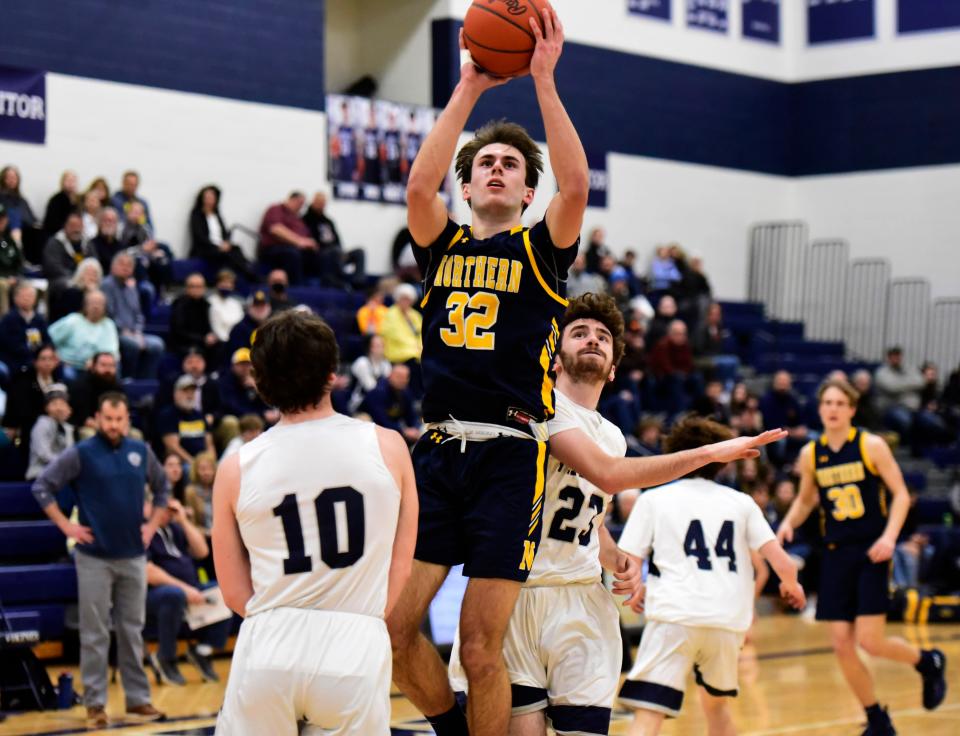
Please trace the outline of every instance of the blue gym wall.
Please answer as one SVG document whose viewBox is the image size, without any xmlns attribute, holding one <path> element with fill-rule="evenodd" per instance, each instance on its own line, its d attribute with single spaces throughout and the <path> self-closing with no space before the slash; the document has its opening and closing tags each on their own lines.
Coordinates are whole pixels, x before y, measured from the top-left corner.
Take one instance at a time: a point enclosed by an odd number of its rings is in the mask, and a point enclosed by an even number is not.
<svg viewBox="0 0 960 736">
<path fill-rule="evenodd" d="M 324 23 L 324 0 L 2 0 L 0 14 L 3 39 L 0 43 L 0 64 L 114 81 L 315 110 L 324 109 L 323 43 Z"/>
</svg>

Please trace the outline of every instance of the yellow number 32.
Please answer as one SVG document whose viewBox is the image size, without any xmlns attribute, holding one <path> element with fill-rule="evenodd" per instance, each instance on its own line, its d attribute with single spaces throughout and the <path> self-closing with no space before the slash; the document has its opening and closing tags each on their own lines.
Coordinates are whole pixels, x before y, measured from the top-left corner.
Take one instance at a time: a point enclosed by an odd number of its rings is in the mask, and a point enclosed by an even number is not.
<svg viewBox="0 0 960 736">
<path fill-rule="evenodd" d="M 835 504 L 831 514 L 838 521 L 861 518 L 864 514 L 865 508 L 859 488 L 855 483 L 831 488 L 827 491 L 826 495 Z"/>
<path fill-rule="evenodd" d="M 500 304 L 499 297 L 495 294 L 487 292 L 477 292 L 471 296 L 462 291 L 450 292 L 445 307 L 450 310 L 448 316 L 450 327 L 441 328 L 440 335 L 444 343 L 451 347 L 463 347 L 474 350 L 494 350 L 495 334 L 491 329 L 496 323 Z M 468 306 L 473 311 L 467 313 Z"/>
</svg>

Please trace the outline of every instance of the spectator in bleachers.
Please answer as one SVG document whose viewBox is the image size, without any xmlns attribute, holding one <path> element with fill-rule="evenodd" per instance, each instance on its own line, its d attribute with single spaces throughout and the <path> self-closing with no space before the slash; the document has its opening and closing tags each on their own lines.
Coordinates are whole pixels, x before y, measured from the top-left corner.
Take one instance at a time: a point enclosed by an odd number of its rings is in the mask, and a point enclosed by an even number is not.
<svg viewBox="0 0 960 736">
<path fill-rule="evenodd" d="M 54 322 L 69 314 L 81 311 L 86 294 L 90 292 L 100 290 L 103 277 L 103 272 L 99 263 L 95 258 L 89 257 L 80 261 L 73 276 L 69 280 L 65 288 L 49 296 L 49 322 Z"/>
<path fill-rule="evenodd" d="M 128 714 L 142 721 L 159 720 L 165 716 L 150 704 L 150 686 L 143 668 L 143 629 L 147 588 L 144 549 L 149 545 L 165 511 L 168 494 L 166 478 L 153 452 L 143 443 L 128 436 L 130 425 L 128 401 L 122 393 L 104 394 L 97 411 L 97 434 L 65 451 L 52 462 L 35 481 L 31 489 L 40 506 L 67 538 L 77 541 L 75 560 L 77 575 L 81 674 L 88 726 L 99 729 L 108 727 L 106 707 L 111 621 L 117 638 L 117 659 Z M 70 522 L 56 503 L 56 494 L 70 483 L 78 501 L 79 523 Z M 144 522 L 145 487 L 150 484 L 156 509 L 152 518 Z"/>
<path fill-rule="evenodd" d="M 23 254 L 18 243 L 14 238 L 10 226 L 10 218 L 5 206 L 0 202 L 0 315 L 4 315 L 9 307 L 9 291 L 18 278 L 22 274 L 24 262 Z"/>
<path fill-rule="evenodd" d="M 188 515 L 206 537 L 210 537 L 213 521 L 212 505 L 213 497 L 213 488 L 217 467 L 216 455 L 211 452 L 204 452 L 197 455 L 190 469 L 190 482 L 186 487 L 184 504 Z"/>
<path fill-rule="evenodd" d="M 419 267 L 414 256 L 414 244 L 409 229 L 405 226 L 398 231 L 391 248 L 391 262 L 393 269 L 393 276 L 401 281 L 413 284 L 419 283 L 422 279 Z"/>
<path fill-rule="evenodd" d="M 240 417 L 238 422 L 239 434 L 231 440 L 227 444 L 222 453 L 221 460 L 226 458 L 239 451 L 240 448 L 260 435 L 264 430 L 265 424 L 262 418 L 256 414 L 248 414 Z"/>
<path fill-rule="evenodd" d="M 21 177 L 18 167 L 11 165 L 7 165 L 0 172 L 0 205 L 4 206 L 9 215 L 14 238 L 20 246 L 24 248 L 24 232 L 30 230 L 36 230 L 39 224 L 30 205 L 21 193 Z"/>
<path fill-rule="evenodd" d="M 317 192 L 302 218 L 310 234 L 318 245 L 319 273 L 321 285 L 334 288 L 363 288 L 366 282 L 365 263 L 365 254 L 362 249 L 356 248 L 348 250 L 344 249 L 334 223 L 325 213 L 327 198 L 325 192 Z"/>
<path fill-rule="evenodd" d="M 87 244 L 87 252 L 98 260 L 104 272 L 108 272 L 113 259 L 118 253 L 127 250 L 119 237 L 119 216 L 117 211 L 111 207 L 102 208 L 98 216 L 96 236 Z M 95 193 L 91 193 L 90 197 L 96 197 Z"/>
<path fill-rule="evenodd" d="M 771 386 L 760 402 L 760 408 L 766 429 L 777 428 L 787 429 L 789 436 L 778 442 L 767 446 L 768 455 L 777 466 L 793 461 L 800 449 L 810 439 L 810 432 L 804 421 L 803 406 L 792 386 L 792 376 L 787 370 L 779 370 L 774 374 Z"/>
<path fill-rule="evenodd" d="M 670 245 L 660 245 L 656 247 L 654 256 L 651 262 L 650 271 L 650 279 L 651 289 L 658 291 L 666 291 L 671 289 L 680 281 L 682 277 L 677 265 L 670 254 L 672 244 Z"/>
<path fill-rule="evenodd" d="M 144 333 L 145 321 L 134 276 L 134 259 L 129 253 L 121 252 L 114 257 L 109 276 L 104 279 L 102 289 L 107 299 L 108 313 L 118 327 L 122 370 L 126 377 L 140 379 L 156 379 L 159 364 L 165 349 L 165 343 L 159 336 Z"/>
<path fill-rule="evenodd" d="M 189 219 L 191 239 L 190 257 L 203 259 L 213 269 L 229 269 L 236 274 L 242 274 L 247 281 L 254 282 L 259 281 L 259 274 L 245 256 L 240 247 L 230 241 L 230 232 L 221 215 L 219 207 L 221 195 L 220 188 L 209 184 L 199 191 Z"/>
<path fill-rule="evenodd" d="M 772 501 L 776 514 L 775 523 L 771 525 L 775 531 L 781 520 L 785 518 L 796 496 L 796 485 L 793 479 L 789 477 L 780 477 L 775 483 Z"/>
<path fill-rule="evenodd" d="M 913 447 L 915 455 L 920 456 L 924 447 L 946 444 L 957 437 L 950 431 L 947 419 L 947 413 L 940 399 L 939 378 L 937 368 L 934 363 L 927 361 L 921 367 L 921 373 L 924 383 L 920 396 L 921 403 L 920 408 L 915 418 L 915 426 Z"/>
<path fill-rule="evenodd" d="M 358 410 L 368 415 L 377 425 L 400 432 L 410 446 L 415 444 L 421 433 L 421 425 L 410 388 L 410 370 L 405 364 L 398 364 L 393 366 L 388 377 L 380 380 L 375 388 L 367 393 Z"/>
<path fill-rule="evenodd" d="M 117 360 L 114 354 L 107 352 L 102 352 L 94 355 L 90 362 L 89 369 L 74 382 L 72 388 L 72 405 L 73 409 L 72 420 L 75 427 L 95 429 L 95 415 L 101 396 L 107 393 L 120 391 L 120 386 L 117 376 Z"/>
<path fill-rule="evenodd" d="M 388 279 L 381 279 L 376 286 L 369 290 L 366 302 L 360 308 L 357 313 L 357 323 L 361 335 L 379 334 L 387 309 L 384 303 L 387 294 L 390 290 L 388 286 Z"/>
<path fill-rule="evenodd" d="M 852 421 L 853 425 L 875 432 L 879 431 L 882 426 L 881 416 L 876 407 L 876 402 L 872 386 L 873 380 L 870 372 L 864 369 L 860 369 L 853 374 L 851 381 L 853 386 L 858 392 L 860 397 L 857 403 L 856 413 Z"/>
<path fill-rule="evenodd" d="M 951 373 L 944 387 L 941 399 L 948 424 L 956 430 L 960 424 L 960 367 L 959 367 Z"/>
<path fill-rule="evenodd" d="M 741 436 L 755 436 L 763 432 L 764 423 L 762 414 L 759 407 L 759 398 L 752 394 L 748 394 L 738 410 L 731 409 L 731 427 Z"/>
<path fill-rule="evenodd" d="M 148 655 L 152 666 L 163 681 L 169 684 L 184 685 L 186 681 L 178 667 L 177 645 L 179 636 L 184 627 L 186 611 L 189 605 L 201 605 L 207 602 L 197 572 L 196 562 L 209 557 L 210 551 L 206 537 L 190 520 L 180 502 L 172 498 L 168 502 L 169 515 L 159 527 L 147 550 L 147 585 L 146 614 L 148 625 L 153 624 L 157 634 L 157 651 Z M 187 658 L 198 670 L 204 681 L 218 682 L 219 678 L 209 658 L 214 650 L 223 648 L 229 634 L 230 618 L 190 632 L 190 642 L 187 649 Z M 144 510 L 147 517 L 153 510 L 148 502 Z"/>
<path fill-rule="evenodd" d="M 197 385 L 192 376 L 185 374 L 179 377 L 174 386 L 174 398 L 173 405 L 163 407 L 158 411 L 156 420 L 157 436 L 161 439 L 165 452 L 177 454 L 184 463 L 192 463 L 197 455 L 204 452 L 214 453 L 214 445 L 209 426 L 203 413 L 196 408 L 196 399 Z"/>
<path fill-rule="evenodd" d="M 254 332 L 271 314 L 271 307 L 265 291 L 258 289 L 252 293 L 248 299 L 246 311 L 242 320 L 234 326 L 230 333 L 225 356 L 231 358 L 239 348 L 251 348 L 251 337 Z"/>
<path fill-rule="evenodd" d="M 930 540 L 928 536 L 918 531 L 919 526 L 917 510 L 918 495 L 914 489 L 909 488 L 910 506 L 896 545 L 893 556 L 893 570 L 892 581 L 894 586 L 901 589 L 915 588 L 919 585 L 921 564 L 925 551 L 929 546 Z"/>
<path fill-rule="evenodd" d="M 268 406 L 257 393 L 253 374 L 249 348 L 239 348 L 232 354 L 230 371 L 221 375 L 218 382 L 220 393 L 220 410 L 224 416 L 238 417 L 249 414 L 256 414 L 264 418 L 269 425 L 279 420 L 279 414 Z"/>
<path fill-rule="evenodd" d="M 88 251 L 92 242 L 96 237 L 100 230 L 100 217 L 105 208 L 99 195 L 94 191 L 88 191 L 82 195 L 81 212 L 84 238 L 88 241 Z"/>
<path fill-rule="evenodd" d="M 150 226 L 152 231 L 152 220 L 148 203 L 138 192 L 140 183 L 140 177 L 136 171 L 129 170 L 123 173 L 121 189 L 114 193 L 111 199 L 111 206 L 124 216 L 124 220 Z M 138 204 L 141 208 L 131 217 L 130 212 L 134 204 Z"/>
<path fill-rule="evenodd" d="M 619 364 L 615 374 L 614 385 L 618 391 L 628 391 L 632 393 L 638 410 L 650 405 L 651 401 L 649 394 L 649 383 L 646 379 L 648 368 L 644 337 L 642 329 L 627 329 L 624 334 L 625 349 L 623 357 Z"/>
<path fill-rule="evenodd" d="M 296 305 L 290 301 L 288 293 L 289 280 L 286 272 L 280 269 L 275 269 L 270 271 L 267 277 L 267 286 L 270 295 L 271 313 L 275 314 L 285 310 L 293 308 Z"/>
<path fill-rule="evenodd" d="M 119 336 L 115 323 L 106 315 L 106 298 L 101 290 L 86 292 L 82 312 L 69 314 L 49 326 L 49 334 L 64 365 L 64 375 L 69 380 L 75 379 L 82 371 L 86 370 L 88 363 L 96 354 L 106 352 L 119 359 Z"/>
<path fill-rule="evenodd" d="M 591 229 L 588 238 L 588 243 L 584 253 L 585 262 L 584 266 L 587 273 L 596 274 L 601 272 L 601 262 L 604 257 L 611 256 L 611 252 L 605 244 L 605 230 L 601 227 L 596 227 Z"/>
<path fill-rule="evenodd" d="M 639 421 L 636 432 L 636 438 L 637 442 L 635 449 L 640 456 L 650 456 L 662 454 L 663 423 L 655 417 L 648 417 Z"/>
<path fill-rule="evenodd" d="M 191 348 L 198 348 L 203 351 L 209 364 L 215 364 L 218 356 L 218 339 L 212 328 L 210 317 L 210 304 L 206 296 L 206 283 L 202 274 L 194 272 L 187 276 L 183 293 L 172 303 L 170 323 L 169 347 L 182 356 Z"/>
<path fill-rule="evenodd" d="M 729 426 L 731 417 L 729 407 L 723 401 L 723 383 L 715 378 L 707 381 L 703 394 L 693 402 L 692 412 L 721 424 Z"/>
<path fill-rule="evenodd" d="M 661 296 L 656 307 L 656 312 L 649 324 L 646 333 L 646 340 L 648 345 L 652 347 L 657 345 L 662 338 L 666 335 L 669 327 L 672 322 L 677 319 L 678 311 L 676 301 L 670 294 Z"/>
<path fill-rule="evenodd" d="M 895 346 L 887 350 L 886 363 L 877 369 L 874 378 L 876 388 L 877 408 L 881 412 L 885 424 L 891 429 L 897 432 L 904 441 L 909 441 L 915 413 L 920 409 L 920 393 L 924 385 L 924 380 L 919 371 L 903 364 L 902 348 Z"/>
<path fill-rule="evenodd" d="M 570 300 L 588 293 L 607 294 L 607 284 L 605 279 L 598 273 L 587 272 L 585 255 L 581 253 L 577 255 L 568 272 L 567 281 L 567 295 Z"/>
<path fill-rule="evenodd" d="M 698 376 L 694 373 L 693 356 L 688 340 L 686 324 L 677 319 L 670 323 L 667 333 L 652 349 L 649 359 L 650 368 L 656 380 L 656 390 L 665 411 L 672 415 L 687 410 L 692 397 L 700 393 L 700 382 Z"/>
<path fill-rule="evenodd" d="M 132 252 L 137 262 L 137 281 L 149 280 L 158 294 L 172 282 L 172 267 L 173 255 L 168 245 L 157 241 L 151 224 L 142 204 L 138 201 L 132 201 L 128 205 L 122 218 L 122 229 L 119 237 L 124 248 Z"/>
<path fill-rule="evenodd" d="M 78 191 L 78 178 L 75 172 L 67 170 L 62 173 L 60 181 L 60 190 L 49 198 L 46 208 L 43 224 L 44 233 L 49 237 L 63 228 L 69 213 L 77 210 L 80 203 L 80 199 Z"/>
<path fill-rule="evenodd" d="M 197 386 L 194 408 L 203 412 L 209 426 L 213 426 L 220 415 L 220 396 L 217 373 L 207 375 L 207 364 L 202 352 L 196 348 L 190 348 L 184 356 L 181 365 L 182 375 L 188 375 L 193 378 Z M 161 395 L 168 400 L 172 400 L 173 390 L 172 383 L 162 389 Z"/>
<path fill-rule="evenodd" d="M 26 281 L 20 281 L 14 286 L 12 296 L 13 307 L 0 320 L 0 383 L 4 383 L 22 368 L 30 363 L 34 353 L 40 345 L 49 342 L 46 320 L 37 312 L 38 295 L 36 288 Z"/>
<path fill-rule="evenodd" d="M 320 275 L 319 247 L 317 241 L 311 236 L 308 228 L 299 215 L 306 201 L 302 192 L 294 191 L 282 203 L 274 204 L 265 211 L 260 228 L 260 238 L 259 261 L 270 269 L 279 268 L 287 272 L 291 282 L 296 285 L 301 284 L 306 277 L 314 277 Z"/>
<path fill-rule="evenodd" d="M 44 412 L 46 391 L 58 382 L 58 372 L 59 361 L 55 348 L 50 344 L 43 344 L 33 354 L 31 363 L 21 367 L 20 371 L 12 376 L 6 410 L 3 416 L 2 426 L 10 441 L 20 440 L 22 450 L 26 452 L 34 423 Z"/>
<path fill-rule="evenodd" d="M 84 195 L 91 192 L 96 194 L 100 201 L 102 207 L 106 207 L 110 205 L 110 188 L 105 177 L 99 176 L 91 181 L 84 193 Z"/>
<path fill-rule="evenodd" d="M 357 358 L 351 365 L 350 370 L 354 385 L 354 389 L 349 404 L 350 413 L 353 413 L 362 402 L 365 396 L 376 387 L 379 381 L 388 377 L 392 369 L 392 365 L 384 356 L 384 342 L 381 336 L 374 334 L 365 336 L 365 347 L 364 354 Z"/>
<path fill-rule="evenodd" d="M 216 274 L 215 291 L 207 297 L 209 305 L 209 318 L 211 329 L 219 341 L 224 343 L 229 341 L 230 330 L 244 318 L 244 306 L 242 301 L 236 293 L 236 277 L 233 271 L 224 268 Z"/>
<path fill-rule="evenodd" d="M 163 469 L 169 485 L 171 499 L 175 499 L 182 503 L 185 495 L 186 481 L 184 470 L 183 462 L 177 454 L 173 453 L 168 453 L 163 464 Z"/>
<path fill-rule="evenodd" d="M 692 343 L 697 366 L 702 370 L 709 372 L 727 383 L 732 384 L 739 366 L 739 360 L 737 356 L 724 353 L 724 341 L 730 333 L 723 327 L 722 310 L 721 304 L 712 301 L 707 308 L 705 318 L 694 332 Z"/>
<path fill-rule="evenodd" d="M 703 265 L 702 258 L 698 255 L 687 256 L 678 245 L 673 247 L 671 254 L 681 274 L 681 279 L 673 288 L 673 292 L 678 302 L 678 309 L 681 315 L 691 327 L 697 327 L 702 323 L 711 302 L 712 291 L 709 281 L 703 271 Z"/>
<path fill-rule="evenodd" d="M 392 364 L 405 363 L 410 369 L 411 375 L 410 379 L 412 391 L 416 397 L 421 395 L 420 360 L 422 349 L 422 315 L 412 307 L 418 297 L 416 289 L 409 284 L 401 283 L 394 289 L 393 296 L 394 304 L 388 309 L 383 321 L 380 334 L 384 337 L 384 355 Z"/>
<path fill-rule="evenodd" d="M 43 249 L 43 274 L 50 284 L 49 290 L 52 294 L 65 289 L 70 279 L 75 273 L 77 266 L 84 257 L 86 244 L 83 237 L 83 224 L 81 215 L 74 211 L 69 214 L 62 228 L 47 241 Z"/>
<path fill-rule="evenodd" d="M 74 427 L 68 423 L 71 413 L 71 409 L 67 387 L 63 384 L 51 384 L 44 394 L 44 414 L 38 417 L 31 431 L 29 450 L 29 463 L 25 478 L 32 481 L 61 453 L 74 444 Z"/>
<path fill-rule="evenodd" d="M 624 253 L 619 265 L 623 268 L 627 275 L 631 296 L 635 297 L 644 293 L 644 286 L 637 271 L 637 262 L 636 251 L 627 249 Z"/>
</svg>

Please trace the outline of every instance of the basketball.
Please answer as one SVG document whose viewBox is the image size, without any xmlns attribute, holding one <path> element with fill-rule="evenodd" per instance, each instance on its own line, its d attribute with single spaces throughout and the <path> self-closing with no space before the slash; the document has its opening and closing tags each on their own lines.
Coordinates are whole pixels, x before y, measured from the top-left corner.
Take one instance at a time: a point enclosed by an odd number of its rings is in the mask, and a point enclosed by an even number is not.
<svg viewBox="0 0 960 736">
<path fill-rule="evenodd" d="M 528 67 L 535 47 L 535 36 L 529 25 L 529 18 L 534 17 L 542 29 L 543 25 L 542 9 L 547 5 L 546 0 L 476 0 L 467 11 L 464 21 L 464 41 L 475 64 L 491 75 L 505 77 L 513 76 Z"/>
</svg>

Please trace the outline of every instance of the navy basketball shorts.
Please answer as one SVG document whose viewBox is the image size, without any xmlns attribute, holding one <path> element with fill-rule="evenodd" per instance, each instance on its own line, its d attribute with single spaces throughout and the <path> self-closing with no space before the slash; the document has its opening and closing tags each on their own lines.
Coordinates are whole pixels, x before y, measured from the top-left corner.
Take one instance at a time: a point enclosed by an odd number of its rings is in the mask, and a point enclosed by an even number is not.
<svg viewBox="0 0 960 736">
<path fill-rule="evenodd" d="M 523 582 L 528 578 L 541 534 L 548 443 L 512 436 L 502 436 L 482 441 L 472 440 L 463 444 L 459 438 L 437 430 L 427 430 L 415 446 L 413 456 L 419 502 L 419 520 L 415 559 L 445 566 L 464 565 L 463 575 L 470 577 L 507 579 Z"/>
<path fill-rule="evenodd" d="M 826 545 L 822 562 L 816 616 L 817 620 L 853 622 L 858 616 L 887 614 L 890 594 L 889 590 L 890 562 L 873 563 L 866 554 L 872 543 Z"/>
</svg>

